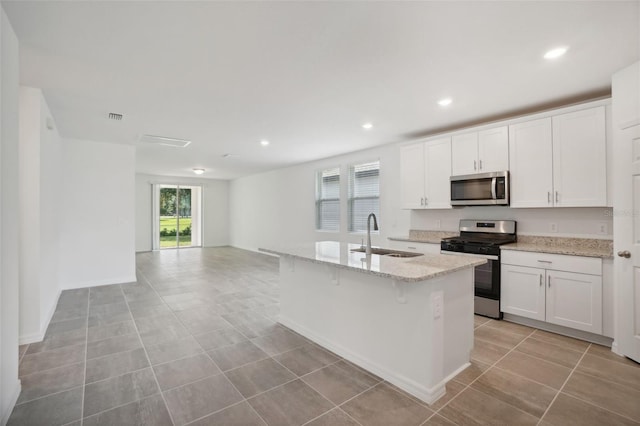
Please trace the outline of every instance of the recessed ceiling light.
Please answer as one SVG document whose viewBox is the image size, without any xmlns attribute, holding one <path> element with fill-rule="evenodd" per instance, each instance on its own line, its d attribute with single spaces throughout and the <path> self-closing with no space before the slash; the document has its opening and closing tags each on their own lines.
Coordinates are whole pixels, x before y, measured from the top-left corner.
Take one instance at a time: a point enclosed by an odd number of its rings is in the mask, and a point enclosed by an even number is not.
<svg viewBox="0 0 640 426">
<path fill-rule="evenodd" d="M 371 123 L 364 123 L 362 126 L 362 128 L 367 129 L 367 130 L 372 128 L 373 126 L 373 124 Z"/>
<path fill-rule="evenodd" d="M 451 104 L 452 103 L 452 99 L 450 98 L 445 98 L 440 100 L 439 99 L 438 104 L 441 106 L 447 106 Z"/>
<path fill-rule="evenodd" d="M 204 173 L 205 171 L 205 169 L 201 168 L 194 168 L 193 171 L 196 175 L 200 175 Z"/>
<path fill-rule="evenodd" d="M 560 47 L 549 50 L 544 55 L 545 60 L 546 59 L 554 59 L 558 58 L 562 56 L 567 52 L 568 48 L 569 47 Z"/>
<path fill-rule="evenodd" d="M 267 140 L 261 140 L 260 143 L 263 146 L 267 146 L 271 143 Z"/>
</svg>

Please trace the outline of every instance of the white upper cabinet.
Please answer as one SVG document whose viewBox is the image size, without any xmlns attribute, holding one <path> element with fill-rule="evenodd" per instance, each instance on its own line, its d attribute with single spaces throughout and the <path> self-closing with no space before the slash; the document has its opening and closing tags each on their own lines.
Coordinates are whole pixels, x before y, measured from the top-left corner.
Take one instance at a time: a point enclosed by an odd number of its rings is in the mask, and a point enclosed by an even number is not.
<svg viewBox="0 0 640 426">
<path fill-rule="evenodd" d="M 606 145 L 605 108 L 602 106 L 521 123 L 509 126 L 509 147 L 511 186 L 511 207 L 565 207 L 606 206 Z"/>
<path fill-rule="evenodd" d="M 476 132 L 460 135 L 456 135 L 452 137 L 452 175 L 454 176 L 478 173 L 478 133 Z"/>
<path fill-rule="evenodd" d="M 483 173 L 509 170 L 509 156 L 508 127 L 506 126 L 480 131 L 478 134 L 478 147 L 479 171 Z"/>
<path fill-rule="evenodd" d="M 401 185 L 402 207 L 406 209 L 418 209 L 424 207 L 425 186 L 424 169 L 424 143 L 408 145 L 401 148 Z"/>
<path fill-rule="evenodd" d="M 544 118 L 509 126 L 509 141 L 510 191 L 511 207 L 549 207 L 553 206 L 552 194 L 553 190 L 552 143 L 552 131 L 551 118 Z"/>
<path fill-rule="evenodd" d="M 508 131 L 507 125 L 497 128 L 453 136 L 452 141 L 452 175 L 462 175 L 509 170 Z"/>
<path fill-rule="evenodd" d="M 401 175 L 402 207 L 406 209 L 436 209 L 451 208 L 450 201 L 451 149 L 451 138 L 447 137 L 417 144 L 401 147 Z"/>
<path fill-rule="evenodd" d="M 605 123 L 605 107 L 599 107 L 552 117 L 553 129 L 553 162 L 554 206 L 561 207 L 607 206 L 606 185 L 606 146 Z"/>
<path fill-rule="evenodd" d="M 447 137 L 441 139 L 433 140 L 425 143 L 425 208 L 441 209 L 451 208 L 450 197 L 451 156 L 451 138 Z"/>
</svg>

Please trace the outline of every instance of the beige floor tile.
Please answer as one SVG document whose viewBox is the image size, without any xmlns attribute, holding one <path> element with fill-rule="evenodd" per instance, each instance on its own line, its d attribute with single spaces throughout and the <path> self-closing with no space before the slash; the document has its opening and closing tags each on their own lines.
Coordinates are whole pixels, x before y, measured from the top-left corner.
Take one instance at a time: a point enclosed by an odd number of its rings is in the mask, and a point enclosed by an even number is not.
<svg viewBox="0 0 640 426">
<path fill-rule="evenodd" d="M 640 392 L 629 387 L 603 380 L 599 378 L 587 375 L 577 371 L 574 372 L 561 392 L 574 396 L 592 404 L 606 409 L 640 422 Z"/>
<path fill-rule="evenodd" d="M 313 419 L 334 408 L 335 406 L 310 387 L 300 380 L 296 380 L 279 387 L 278 387 L 248 400 L 251 405 L 266 422 L 270 425 L 276 426 L 295 425 L 301 425 Z"/>
<path fill-rule="evenodd" d="M 379 381 L 361 370 L 343 361 L 339 361 L 303 377 L 302 380 L 335 404 L 338 405 L 363 392 L 378 383 Z"/>
<path fill-rule="evenodd" d="M 542 359 L 562 365 L 569 368 L 574 368 L 577 364 L 583 354 L 567 348 L 547 341 L 539 340 L 530 336 L 516 348 L 516 350 Z"/>
<path fill-rule="evenodd" d="M 247 402 L 242 402 L 201 419 L 189 424 L 189 426 L 207 426 L 218 425 L 222 426 L 226 425 L 233 426 L 265 426 L 266 424 L 257 414 Z"/>
<path fill-rule="evenodd" d="M 488 318 L 477 315 L 474 315 L 474 328 L 478 327 L 490 321 L 490 319 Z"/>
<path fill-rule="evenodd" d="M 601 357 L 611 361 L 615 361 L 636 368 L 640 368 L 640 363 L 635 362 L 632 360 L 623 356 L 618 355 L 611 351 L 611 348 L 602 345 L 592 344 L 587 351 L 587 354 Z"/>
<path fill-rule="evenodd" d="M 513 351 L 497 363 L 496 367 L 503 369 L 559 390 L 565 382 L 571 372 L 571 369 L 542 359 L 530 356 L 522 352 L 517 351 Z"/>
<path fill-rule="evenodd" d="M 466 385 L 453 380 L 450 380 L 446 385 L 446 394 L 434 403 L 428 406 L 433 410 L 437 411 L 445 405 L 466 388 Z"/>
<path fill-rule="evenodd" d="M 386 384 L 382 383 L 340 406 L 342 409 L 359 423 L 374 426 L 385 426 L 392 425 L 396 426 L 413 425 L 419 425 L 432 415 L 433 411 L 400 394 Z"/>
<path fill-rule="evenodd" d="M 542 420 L 541 425 L 568 426 L 593 426 L 612 425 L 637 425 L 637 423 L 606 410 L 598 407 L 565 394 L 560 393 L 545 415 Z"/>
<path fill-rule="evenodd" d="M 462 425 L 517 425 L 521 426 L 537 424 L 538 418 L 498 399 L 471 388 L 468 388 L 455 398 L 438 413 L 454 423 Z"/>
<path fill-rule="evenodd" d="M 471 385 L 473 389 L 477 390 L 509 404 L 537 417 L 541 417 L 556 395 L 558 391 L 549 387 L 539 384 L 530 380 L 501 369 L 492 368 Z"/>
<path fill-rule="evenodd" d="M 292 380 L 296 378 L 296 376 L 271 358 L 248 364 L 243 366 L 226 372 L 227 377 L 245 398 L 249 398 L 257 394 L 268 390 Z"/>
<path fill-rule="evenodd" d="M 493 328 L 506 332 L 513 334 L 516 334 L 520 336 L 527 337 L 536 330 L 533 328 L 503 320 L 493 320 L 486 323 L 486 327 Z"/>
<path fill-rule="evenodd" d="M 558 345 L 576 351 L 583 353 L 588 347 L 590 343 L 585 341 L 541 330 L 535 330 L 533 337 L 540 340 Z"/>
<path fill-rule="evenodd" d="M 481 339 L 475 338 L 474 341 L 474 346 L 471 353 L 471 359 L 478 362 L 491 365 L 508 353 L 510 349 L 492 343 Z"/>
<path fill-rule="evenodd" d="M 224 375 L 217 375 L 199 381 L 194 383 L 172 389 L 163 393 L 170 412 L 176 425 L 182 425 L 208 415 L 237 403 L 243 400 L 242 396 L 233 386 Z"/>
<path fill-rule="evenodd" d="M 423 422 L 423 426 L 456 426 L 456 424 L 437 414 L 435 414 L 424 423 Z"/>
<path fill-rule="evenodd" d="M 340 359 L 335 355 L 314 344 L 305 344 L 305 345 L 274 357 L 275 359 L 297 375 L 301 376 L 338 361 Z"/>
<path fill-rule="evenodd" d="M 586 354 L 577 366 L 577 370 L 587 374 L 628 386 L 640 392 L 640 368 L 615 361 L 608 360 L 601 357 Z"/>
<path fill-rule="evenodd" d="M 339 408 L 337 408 L 332 410 L 312 421 L 306 424 L 306 426 L 359 426 L 359 423 L 358 423 Z"/>
<path fill-rule="evenodd" d="M 466 385 L 470 384 L 472 382 L 485 371 L 490 367 L 490 365 L 472 359 L 470 363 L 471 365 L 464 370 L 453 378 L 453 380 Z"/>
<path fill-rule="evenodd" d="M 499 329 L 491 327 L 490 323 L 482 327 L 477 328 L 474 333 L 476 340 L 481 339 L 492 344 L 510 349 L 514 347 L 524 339 L 526 335 L 519 334 L 515 334 Z"/>
</svg>

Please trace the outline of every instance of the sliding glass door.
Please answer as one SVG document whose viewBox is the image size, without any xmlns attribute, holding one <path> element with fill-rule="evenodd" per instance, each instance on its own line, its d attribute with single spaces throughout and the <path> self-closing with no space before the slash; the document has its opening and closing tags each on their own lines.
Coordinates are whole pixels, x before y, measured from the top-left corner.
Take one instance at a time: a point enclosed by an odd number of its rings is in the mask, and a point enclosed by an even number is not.
<svg viewBox="0 0 640 426">
<path fill-rule="evenodd" d="M 155 203 L 154 249 L 164 249 L 201 246 L 201 188 L 196 186 L 163 185 L 154 185 Z"/>
</svg>

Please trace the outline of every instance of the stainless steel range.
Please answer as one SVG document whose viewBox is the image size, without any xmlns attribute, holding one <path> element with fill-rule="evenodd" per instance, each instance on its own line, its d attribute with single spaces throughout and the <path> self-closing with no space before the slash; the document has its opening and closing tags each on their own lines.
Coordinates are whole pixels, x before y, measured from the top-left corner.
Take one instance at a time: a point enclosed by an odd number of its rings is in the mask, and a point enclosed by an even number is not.
<svg viewBox="0 0 640 426">
<path fill-rule="evenodd" d="M 475 313 L 481 315 L 499 319 L 503 318 L 500 309 L 500 245 L 516 242 L 516 221 L 506 220 L 474 220 L 464 219 L 459 222 L 460 236 L 447 238 L 441 240 L 441 254 L 454 254 L 458 253 L 482 257 L 488 260 L 487 264 L 482 265 L 475 268 Z"/>
</svg>

